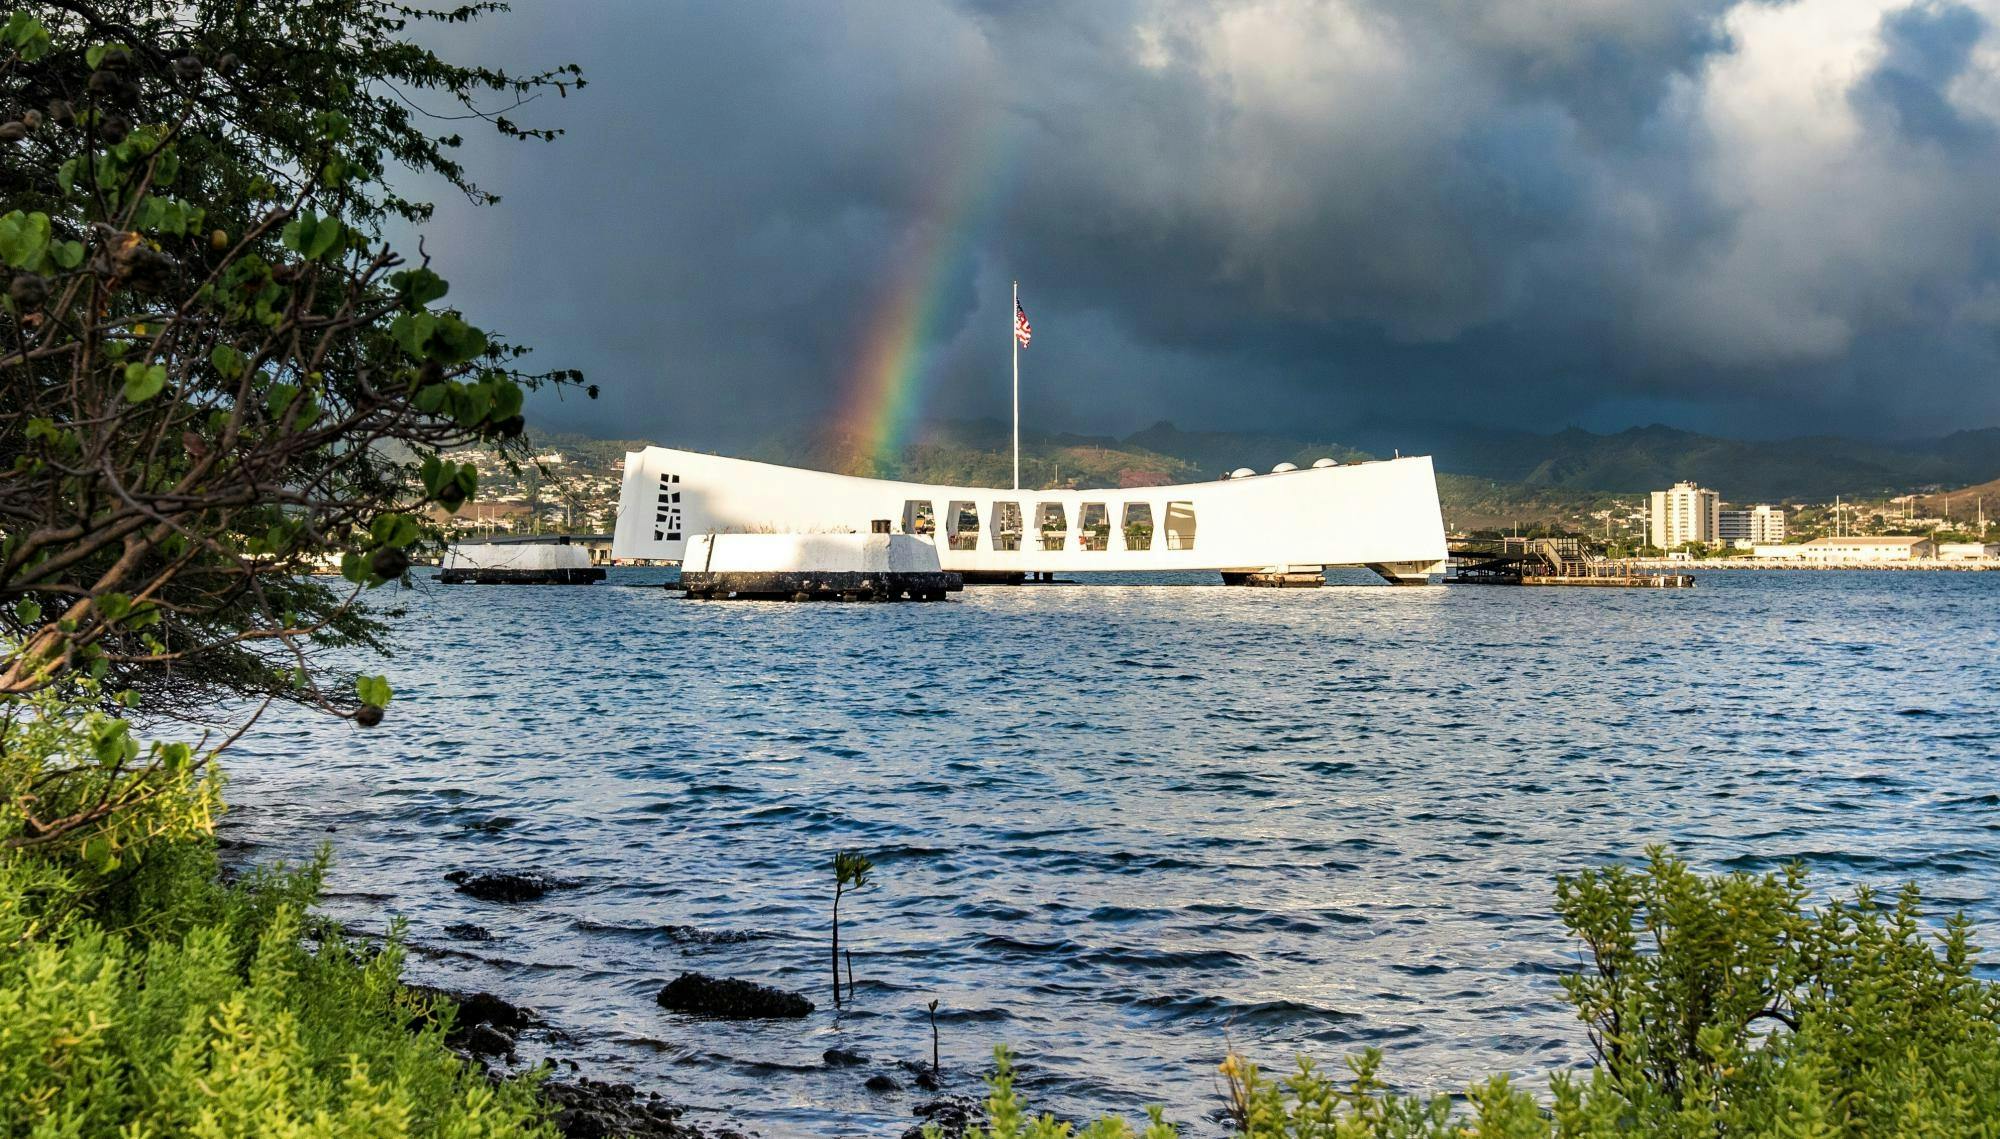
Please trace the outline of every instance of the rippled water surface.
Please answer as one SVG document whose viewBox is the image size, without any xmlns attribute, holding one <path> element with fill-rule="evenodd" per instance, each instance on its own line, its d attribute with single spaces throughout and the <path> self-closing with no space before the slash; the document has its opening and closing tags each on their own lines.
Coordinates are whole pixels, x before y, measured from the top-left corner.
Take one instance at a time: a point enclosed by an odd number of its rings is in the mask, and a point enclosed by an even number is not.
<svg viewBox="0 0 2000 1139">
<path fill-rule="evenodd" d="M 1669 841 L 1706 867 L 1760 867 L 1801 856 L 1828 886 L 1917 878 L 1945 906 L 1966 908 L 1996 943 L 2000 573 L 1713 573 L 1691 592 L 1357 587 L 1277 591 L 1170 584 L 972 589 L 943 605 L 857 606 L 687 602 L 620 570 L 593 588 L 425 587 L 402 595 L 391 719 L 372 733 L 308 716 L 278 716 L 233 753 L 229 834 L 270 859 L 333 843 L 329 912 L 370 933 L 405 915 L 416 978 L 525 1001 L 571 1038 L 558 1052 L 765 1135 L 900 1134 L 922 1092 L 869 1093 L 863 1080 L 930 1057 L 925 1003 L 935 997 L 948 1087 L 972 1092 L 994 1042 L 1014 1045 L 1035 1103 L 1062 1113 L 1160 1103 L 1211 1134 L 1214 1066 L 1230 1043 L 1269 1065 L 1382 1045 L 1391 1079 L 1411 1088 L 1450 1090 L 1494 1069 L 1543 1074 L 1585 1056 L 1555 978 L 1576 959 L 1550 909 L 1553 877 Z M 661 982 L 689 969 L 797 988 L 823 1006 L 806 1022 L 698 1023 L 655 1006 Z M 847 846 L 872 854 L 878 883 L 842 907 L 860 992 L 849 1010 L 831 1012 L 826 941 L 833 851 Z M 505 906 L 458 895 L 442 875 L 455 869 L 541 869 L 581 883 L 537 902 Z M 856 1068 L 822 1062 L 836 1046 L 871 1058 Z M 455 939 L 454 922 L 484 926 L 492 941 Z"/>
</svg>

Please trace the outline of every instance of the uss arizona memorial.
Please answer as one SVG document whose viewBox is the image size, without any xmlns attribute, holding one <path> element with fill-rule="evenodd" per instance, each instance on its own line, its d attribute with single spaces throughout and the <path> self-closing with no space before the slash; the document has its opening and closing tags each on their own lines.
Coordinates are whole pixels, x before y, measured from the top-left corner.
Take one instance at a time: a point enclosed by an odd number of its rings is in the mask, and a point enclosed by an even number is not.
<svg viewBox="0 0 2000 1139">
<path fill-rule="evenodd" d="M 616 558 L 680 562 L 693 536 L 738 533 L 869 533 L 886 520 L 894 532 L 931 538 L 942 568 L 974 580 L 1017 580 L 1028 574 L 1153 571 L 1220 571 L 1228 582 L 1252 574 L 1315 571 L 1325 567 L 1367 567 L 1394 584 L 1421 584 L 1444 569 L 1447 549 L 1432 463 L 1427 456 L 1292 469 L 1289 463 L 1261 476 L 1244 471 L 1219 481 L 1118 490 L 1014 490 L 924 484 L 854 477 L 659 447 L 627 453 L 613 552 Z"/>
</svg>

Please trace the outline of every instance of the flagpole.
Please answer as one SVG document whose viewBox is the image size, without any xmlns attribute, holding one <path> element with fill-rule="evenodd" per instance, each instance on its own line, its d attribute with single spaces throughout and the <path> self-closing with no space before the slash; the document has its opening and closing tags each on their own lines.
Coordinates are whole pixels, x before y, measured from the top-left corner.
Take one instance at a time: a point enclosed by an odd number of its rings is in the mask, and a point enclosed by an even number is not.
<svg viewBox="0 0 2000 1139">
<path fill-rule="evenodd" d="M 1020 344 L 1017 325 L 1019 308 L 1018 301 L 1018 280 L 1013 285 L 1013 304 L 1008 314 L 1013 356 L 1013 489 L 1020 490 L 1020 449 L 1019 426 L 1020 415 L 1019 398 L 1019 350 Z"/>
</svg>

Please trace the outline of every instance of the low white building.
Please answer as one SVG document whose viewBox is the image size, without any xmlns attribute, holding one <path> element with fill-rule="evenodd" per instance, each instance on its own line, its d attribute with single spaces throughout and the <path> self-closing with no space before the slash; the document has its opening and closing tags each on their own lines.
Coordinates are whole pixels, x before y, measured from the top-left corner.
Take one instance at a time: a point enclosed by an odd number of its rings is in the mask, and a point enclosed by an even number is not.
<svg viewBox="0 0 2000 1139">
<path fill-rule="evenodd" d="M 1911 536 L 1850 536 L 1817 538 L 1805 543 L 1755 546 L 1753 552 L 1757 558 L 1787 559 L 1818 564 L 1855 564 L 1905 562 L 1937 557 L 1938 547 L 1930 538 Z"/>
<path fill-rule="evenodd" d="M 1939 543 L 1936 557 L 1945 560 L 1975 560 L 2000 558 L 2000 543 L 1963 542 Z"/>
<path fill-rule="evenodd" d="M 1786 523 L 1783 507 L 1761 504 L 1753 507 L 1721 510 L 1717 517 L 1717 537 L 1721 541 L 1742 546 L 1783 543 L 1786 536 Z"/>
</svg>

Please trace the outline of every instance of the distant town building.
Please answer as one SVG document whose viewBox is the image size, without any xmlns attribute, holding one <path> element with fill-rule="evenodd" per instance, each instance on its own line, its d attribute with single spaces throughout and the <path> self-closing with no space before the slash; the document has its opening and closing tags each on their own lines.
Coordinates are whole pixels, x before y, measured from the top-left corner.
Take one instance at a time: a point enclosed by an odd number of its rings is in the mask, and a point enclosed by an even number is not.
<svg viewBox="0 0 2000 1139">
<path fill-rule="evenodd" d="M 1929 538 L 1911 536 L 1850 536 L 1846 537 L 1821 537 L 1805 543 L 1780 545 L 1758 545 L 1753 550 L 1755 557 L 1792 559 L 1822 564 L 1848 564 L 1902 562 L 1934 558 L 1938 555 L 1938 545 Z"/>
<path fill-rule="evenodd" d="M 493 502 L 467 502 L 455 513 L 446 511 L 440 507 L 431 507 L 430 514 L 434 520 L 455 530 L 512 531 L 526 526 L 533 517 L 533 509 L 523 501 L 497 501 Z"/>
<path fill-rule="evenodd" d="M 1936 556 L 1945 560 L 1976 560 L 1994 558 L 2000 558 L 2000 543 L 1964 542 L 1939 543 Z"/>
<path fill-rule="evenodd" d="M 1717 539 L 1728 543 L 1769 544 L 1784 543 L 1786 535 L 1786 522 L 1783 508 L 1769 505 L 1758 505 L 1752 508 L 1719 510 Z"/>
<path fill-rule="evenodd" d="M 1671 549 L 1690 542 L 1714 543 L 1719 539 L 1720 498 L 1717 492 L 1701 488 L 1691 482 L 1683 481 L 1666 490 L 1652 492 L 1649 519 L 1649 535 L 1651 544 L 1662 549 Z"/>
</svg>

